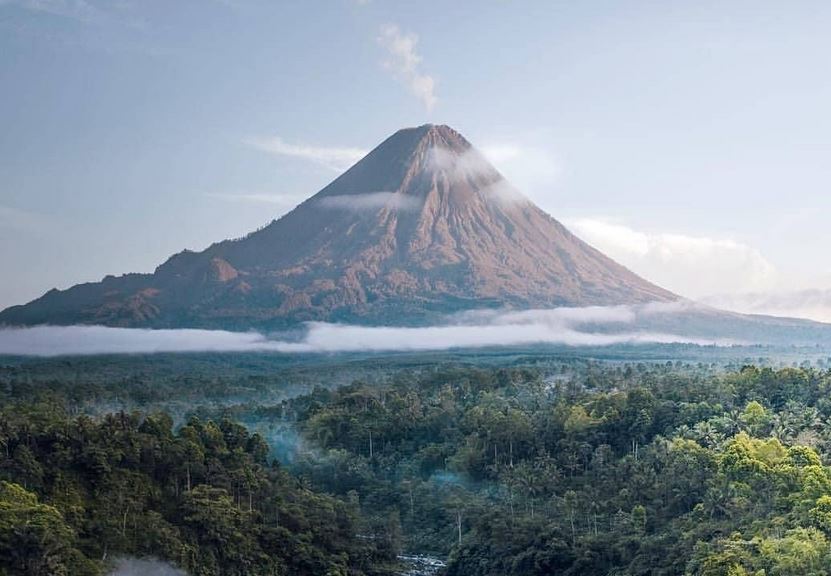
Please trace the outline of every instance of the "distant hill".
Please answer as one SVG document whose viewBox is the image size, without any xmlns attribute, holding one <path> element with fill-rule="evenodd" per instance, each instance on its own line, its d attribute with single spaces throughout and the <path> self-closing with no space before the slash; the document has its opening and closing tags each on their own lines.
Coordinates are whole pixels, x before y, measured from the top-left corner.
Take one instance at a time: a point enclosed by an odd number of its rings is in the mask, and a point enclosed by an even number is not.
<svg viewBox="0 0 831 576">
<path fill-rule="evenodd" d="M 137 327 L 277 328 L 308 320 L 414 324 L 428 322 L 439 314 L 477 308 L 541 308 L 563 306 L 638 304 L 678 300 L 677 296 L 643 279 L 574 236 L 565 227 L 515 190 L 463 136 L 447 126 L 426 125 L 397 131 L 328 186 L 270 225 L 241 239 L 221 241 L 200 252 L 184 251 L 171 257 L 151 274 L 130 274 L 50 292 L 25 305 L 11 307 L 0 313 L 0 325 L 95 324 Z"/>
</svg>

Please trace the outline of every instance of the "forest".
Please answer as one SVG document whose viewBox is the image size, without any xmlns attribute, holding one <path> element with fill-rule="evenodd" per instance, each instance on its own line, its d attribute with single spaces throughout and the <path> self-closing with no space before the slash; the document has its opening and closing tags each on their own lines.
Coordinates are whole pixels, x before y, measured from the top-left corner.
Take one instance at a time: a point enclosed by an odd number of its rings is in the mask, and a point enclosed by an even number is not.
<svg viewBox="0 0 831 576">
<path fill-rule="evenodd" d="M 81 416 L 70 419 L 57 405 L 47 402 L 28 406 L 4 407 L 0 416 L 1 474 L 5 479 L 0 484 L 0 562 L 6 574 L 79 575 L 101 574 L 113 555 L 158 555 L 195 575 L 354 574 L 377 573 L 396 556 L 381 542 L 357 539 L 358 517 L 347 502 L 313 492 L 275 464 L 267 464 L 268 448 L 261 437 L 228 420 L 203 422 L 194 417 L 174 432 L 171 418 L 165 414 L 116 413 L 97 419 Z"/>
<path fill-rule="evenodd" d="M 831 570 L 828 536 L 831 532 L 831 477 L 827 466 L 831 441 L 831 372 L 811 369 L 746 367 L 724 374 L 687 366 L 597 366 L 579 377 L 545 380 L 531 370 L 451 371 L 381 389 L 356 385 L 334 391 L 323 391 L 285 403 L 309 443 L 322 450 L 295 467 L 317 486 L 362 501 L 365 514 L 388 515 L 401 525 L 407 546 L 448 555 L 447 575 L 562 574 L 821 575 Z"/>
<path fill-rule="evenodd" d="M 399 555 L 424 554 L 444 560 L 446 576 L 563 574 L 568 575 L 821 575 L 831 573 L 831 375 L 823 361 L 784 366 L 759 363 L 725 366 L 694 362 L 601 361 L 564 359 L 486 366 L 453 362 L 351 371 L 365 377 L 337 387 L 306 373 L 301 387 L 285 375 L 266 380 L 249 395 L 241 393 L 251 374 L 204 375 L 175 387 L 151 370 L 133 380 L 95 374 L 94 382 L 82 387 L 83 371 L 61 384 L 61 371 L 52 363 L 48 377 L 17 364 L 0 370 L 0 574 L 106 574 L 113 558 L 157 556 L 193 574 L 400 574 Z M 212 399 L 182 411 L 174 399 L 198 395 L 203 385 Z M 108 377 L 119 381 L 118 393 L 97 380 Z M 292 395 L 270 389 L 289 385 Z"/>
</svg>

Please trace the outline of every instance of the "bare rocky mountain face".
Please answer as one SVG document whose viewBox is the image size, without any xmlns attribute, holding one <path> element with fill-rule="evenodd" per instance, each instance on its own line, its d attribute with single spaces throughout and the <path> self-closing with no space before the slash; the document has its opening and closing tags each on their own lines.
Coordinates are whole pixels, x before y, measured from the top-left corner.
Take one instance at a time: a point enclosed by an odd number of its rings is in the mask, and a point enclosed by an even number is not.
<svg viewBox="0 0 831 576">
<path fill-rule="evenodd" d="M 130 274 L 50 292 L 30 303 L 0 312 L 0 323 L 8 325 L 59 324 L 102 324 L 114 326 L 161 327 L 283 328 L 308 320 L 409 324 L 426 323 L 443 314 L 471 309 L 500 307 L 517 308 L 633 304 L 674 301 L 677 296 L 644 280 L 571 234 L 565 227 L 516 191 L 459 133 L 446 126 L 427 125 L 398 131 L 338 178 L 283 217 L 241 239 L 219 242 L 200 252 L 184 251 L 171 257 L 152 274 Z"/>
</svg>

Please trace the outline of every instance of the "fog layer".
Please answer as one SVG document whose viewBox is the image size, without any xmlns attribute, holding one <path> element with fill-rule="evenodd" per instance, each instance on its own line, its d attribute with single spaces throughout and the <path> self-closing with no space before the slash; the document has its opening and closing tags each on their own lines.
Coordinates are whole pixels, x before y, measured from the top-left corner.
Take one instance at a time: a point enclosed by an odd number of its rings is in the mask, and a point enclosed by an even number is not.
<svg viewBox="0 0 831 576">
<path fill-rule="evenodd" d="M 398 327 L 364 326 L 316 322 L 307 324 L 305 333 L 300 339 L 291 341 L 258 332 L 232 332 L 220 330 L 182 329 L 134 329 L 97 326 L 44 326 L 0 329 L 0 354 L 41 356 L 116 353 L 193 352 L 205 351 L 240 352 L 266 351 L 288 353 L 384 351 L 420 351 L 499 346 L 550 344 L 578 346 L 599 346 L 629 343 L 682 343 L 713 344 L 717 341 L 638 329 L 638 319 L 655 315 L 673 315 L 684 311 L 675 304 L 661 305 L 572 308 L 520 311 L 471 311 L 448 317 L 444 323 L 425 327 Z"/>
</svg>

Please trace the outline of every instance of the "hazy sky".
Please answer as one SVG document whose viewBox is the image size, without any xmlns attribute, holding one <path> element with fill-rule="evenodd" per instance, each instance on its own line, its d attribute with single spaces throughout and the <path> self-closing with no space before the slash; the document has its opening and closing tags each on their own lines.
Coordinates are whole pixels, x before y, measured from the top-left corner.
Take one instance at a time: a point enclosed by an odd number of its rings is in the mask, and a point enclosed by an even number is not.
<svg viewBox="0 0 831 576">
<path fill-rule="evenodd" d="M 737 308 L 831 319 L 831 225 L 831 33 L 831 2 L 457 2 L 208 0 L 186 1 L 0 0 L 0 307 L 29 300 L 50 289 L 130 271 L 149 271 L 181 248 L 202 249 L 215 240 L 240 236 L 276 217 L 321 188 L 362 153 L 399 128 L 429 122 L 450 124 L 483 150 L 502 171 L 531 198 L 586 239 L 646 277 L 682 294 Z"/>
</svg>

